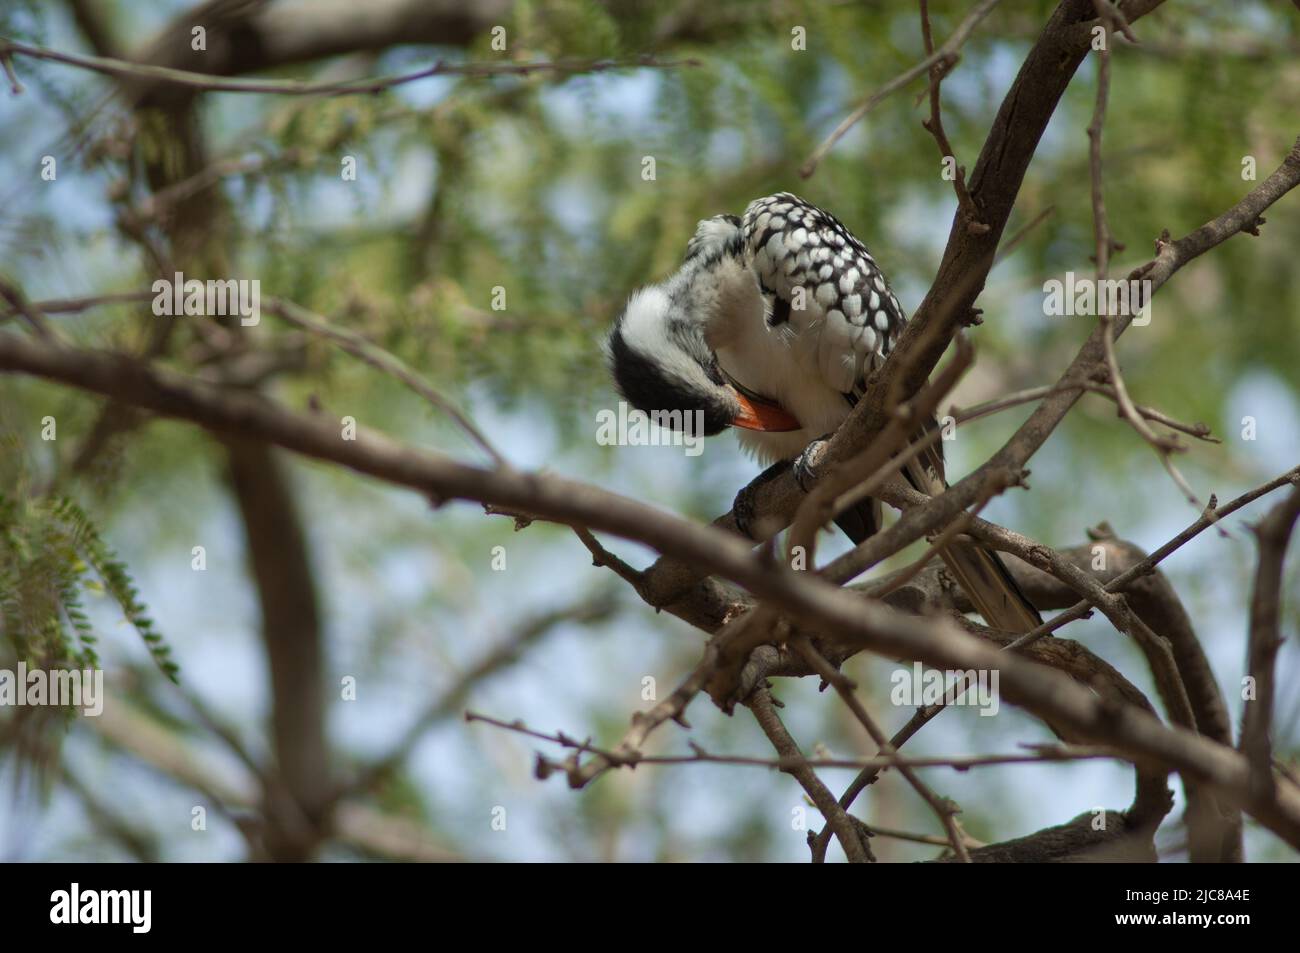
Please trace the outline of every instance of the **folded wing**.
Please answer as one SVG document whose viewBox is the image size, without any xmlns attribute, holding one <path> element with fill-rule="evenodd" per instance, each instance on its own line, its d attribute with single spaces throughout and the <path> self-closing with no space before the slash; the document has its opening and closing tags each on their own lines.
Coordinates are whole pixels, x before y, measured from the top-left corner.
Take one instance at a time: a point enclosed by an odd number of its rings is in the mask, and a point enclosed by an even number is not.
<svg viewBox="0 0 1300 953">
<path fill-rule="evenodd" d="M 742 219 L 743 238 L 755 273 L 764 292 L 775 297 L 771 320 L 774 325 L 787 321 L 804 346 L 814 350 L 818 369 L 829 386 L 847 394 L 859 389 L 865 377 L 887 356 L 905 320 L 898 301 L 865 245 L 835 217 L 789 193 L 780 193 L 751 202 Z"/>
</svg>

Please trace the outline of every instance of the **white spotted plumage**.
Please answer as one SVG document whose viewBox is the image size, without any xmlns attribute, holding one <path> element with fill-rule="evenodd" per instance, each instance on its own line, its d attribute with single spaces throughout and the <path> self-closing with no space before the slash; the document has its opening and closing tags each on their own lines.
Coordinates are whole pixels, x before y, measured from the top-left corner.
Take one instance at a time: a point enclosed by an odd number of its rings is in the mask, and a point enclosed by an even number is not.
<svg viewBox="0 0 1300 953">
<path fill-rule="evenodd" d="M 704 416 L 706 434 L 737 426 L 741 442 L 766 461 L 796 460 L 812 441 L 839 428 L 874 370 L 890 352 L 905 320 L 902 309 L 868 250 L 836 218 L 787 192 L 751 202 L 742 218 L 724 214 L 700 223 L 680 269 L 666 280 L 634 294 L 612 329 L 607 345 L 615 380 L 624 396 L 641 410 L 680 409 Z M 974 544 L 951 541 L 938 554 L 989 625 L 1012 632 L 1028 632 L 1042 624 L 1037 610 L 1025 598 L 995 553 Z M 944 491 L 943 465 L 937 447 L 908 463 L 904 474 L 914 487 L 932 495 Z M 879 500 L 863 500 L 836 520 L 856 544 L 880 527 Z M 736 507 L 737 524 L 744 533 L 741 508 Z"/>
<path fill-rule="evenodd" d="M 738 432 L 742 443 L 764 460 L 788 458 L 800 452 L 810 441 L 837 428 L 851 409 L 851 400 L 860 393 L 869 375 L 884 361 L 905 320 L 901 306 L 865 245 L 832 215 L 790 193 L 780 193 L 750 202 L 740 221 L 743 256 L 769 305 L 761 316 L 754 310 L 728 316 L 729 332 L 717 337 L 717 355 L 722 368 L 749 388 L 788 409 L 802 423 L 802 430 L 790 433 Z"/>
<path fill-rule="evenodd" d="M 752 201 L 742 217 L 742 233 L 748 257 L 763 291 L 791 306 L 788 318 L 797 334 L 815 333 L 824 339 L 818 341 L 819 369 L 828 384 L 841 392 L 852 392 L 888 352 L 904 321 L 902 309 L 868 250 L 837 218 L 790 193 L 781 193 Z M 853 376 L 846 377 L 845 347 L 855 355 Z M 800 310 L 794 292 L 803 287 L 803 300 L 813 305 Z M 783 308 L 775 314 L 784 317 Z"/>
<path fill-rule="evenodd" d="M 780 406 L 799 423 L 799 430 L 737 429 L 741 443 L 766 462 L 794 458 L 812 441 L 839 428 L 868 378 L 888 354 L 904 319 L 902 310 L 867 248 L 835 217 L 787 192 L 752 201 L 742 217 L 722 214 L 700 222 L 688 244 L 685 261 L 674 275 L 633 295 L 610 336 L 610 355 L 623 394 L 648 406 L 709 407 L 719 414 L 735 403 L 732 387 Z"/>
</svg>

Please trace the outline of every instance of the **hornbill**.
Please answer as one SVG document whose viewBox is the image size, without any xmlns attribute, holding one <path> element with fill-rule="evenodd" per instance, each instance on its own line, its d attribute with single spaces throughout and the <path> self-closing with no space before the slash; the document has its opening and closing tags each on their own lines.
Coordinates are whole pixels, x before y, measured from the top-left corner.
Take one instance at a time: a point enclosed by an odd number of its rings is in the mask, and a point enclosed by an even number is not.
<svg viewBox="0 0 1300 953">
<path fill-rule="evenodd" d="M 775 468 L 793 463 L 801 485 L 808 480 L 820 443 L 847 418 L 873 372 L 882 365 L 905 321 L 901 306 L 865 245 L 834 216 L 787 192 L 752 201 L 742 217 L 721 215 L 699 222 L 680 269 L 666 280 L 634 291 L 608 337 L 606 351 L 617 387 L 632 407 L 670 421 L 699 421 L 706 436 L 735 427 L 742 445 Z M 1041 616 L 1025 598 L 995 552 L 970 542 L 950 542 L 939 554 L 989 626 L 1022 633 L 1041 625 Z M 907 465 L 905 475 L 916 489 L 934 496 L 947 489 L 939 444 Z M 856 545 L 881 526 L 880 501 L 867 499 L 835 520 Z"/>
</svg>

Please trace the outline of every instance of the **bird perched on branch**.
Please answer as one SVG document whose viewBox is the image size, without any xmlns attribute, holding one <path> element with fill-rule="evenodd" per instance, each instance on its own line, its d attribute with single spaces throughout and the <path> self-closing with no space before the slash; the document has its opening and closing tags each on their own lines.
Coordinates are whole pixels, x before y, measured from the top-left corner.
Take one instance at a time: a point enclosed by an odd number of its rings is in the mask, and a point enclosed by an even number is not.
<svg viewBox="0 0 1300 953">
<path fill-rule="evenodd" d="M 873 373 L 882 366 L 906 320 L 900 305 L 868 249 L 837 218 L 788 192 L 752 201 L 742 217 L 721 215 L 699 222 L 680 269 L 664 281 L 638 290 L 631 296 L 608 337 L 607 353 L 617 388 L 634 408 L 684 427 L 696 421 L 706 436 L 735 427 L 741 443 L 774 470 L 791 464 L 805 489 L 823 442 L 847 418 Z M 1019 633 L 1042 623 L 994 551 L 969 542 L 951 542 L 939 554 L 988 624 Z M 939 445 L 906 465 L 905 474 L 916 489 L 934 496 L 947 488 Z M 836 517 L 836 522 L 856 544 L 880 530 L 880 502 L 866 500 Z"/>
</svg>

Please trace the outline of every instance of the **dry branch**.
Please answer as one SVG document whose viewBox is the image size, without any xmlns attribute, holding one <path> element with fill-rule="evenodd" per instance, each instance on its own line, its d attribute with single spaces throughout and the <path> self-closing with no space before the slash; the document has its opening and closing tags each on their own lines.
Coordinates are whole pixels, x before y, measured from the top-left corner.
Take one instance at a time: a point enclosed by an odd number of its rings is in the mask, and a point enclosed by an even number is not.
<svg viewBox="0 0 1300 953">
<path fill-rule="evenodd" d="M 1283 596 L 1283 570 L 1286 553 L 1296 522 L 1300 515 L 1300 484 L 1285 499 L 1274 507 L 1256 528 L 1259 551 L 1259 559 L 1250 606 L 1250 627 L 1247 658 L 1247 671 L 1255 692 L 1244 704 L 1239 748 L 1251 760 L 1253 786 L 1266 791 L 1274 786 L 1272 746 L 1270 738 L 1275 689 L 1275 660 L 1282 643 L 1280 624 Z"/>
<path fill-rule="evenodd" d="M 515 508 L 568 524 L 602 530 L 638 540 L 739 583 L 772 606 L 868 650 L 891 657 L 911 658 L 943 669 L 1000 669 L 1005 699 L 1049 721 L 1065 725 L 1079 737 L 1113 745 L 1130 758 L 1185 772 L 1245 809 L 1289 843 L 1300 845 L 1300 788 L 1282 781 L 1271 796 L 1249 790 L 1247 762 L 1240 754 L 1183 729 L 1167 728 L 1139 709 L 1108 704 L 1054 672 L 986 646 L 943 620 L 920 620 L 868 602 L 816 578 L 756 558 L 742 541 L 727 533 L 668 516 L 644 504 L 573 481 L 535 473 L 515 473 L 471 467 L 431 452 L 406 449 L 381 436 L 361 432 L 355 440 L 343 440 L 336 423 L 317 416 L 295 415 L 266 400 L 243 394 L 228 393 L 128 359 L 69 348 L 55 348 L 0 332 L 0 369 L 35 374 L 132 403 L 163 415 L 188 419 L 214 430 L 257 438 L 427 493 L 437 502 L 459 497 Z"/>
</svg>

